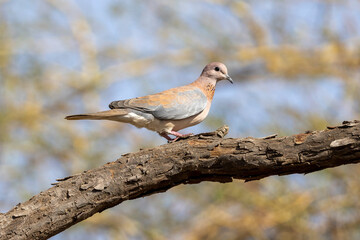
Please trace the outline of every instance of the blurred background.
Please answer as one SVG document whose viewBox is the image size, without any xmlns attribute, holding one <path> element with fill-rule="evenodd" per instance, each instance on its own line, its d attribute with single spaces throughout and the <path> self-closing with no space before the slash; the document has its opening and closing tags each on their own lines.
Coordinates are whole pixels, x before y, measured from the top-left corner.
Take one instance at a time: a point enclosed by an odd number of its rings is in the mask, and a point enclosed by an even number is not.
<svg viewBox="0 0 360 240">
<path fill-rule="evenodd" d="M 231 127 L 228 137 L 262 137 L 276 133 L 280 136 L 295 134 L 309 130 L 322 130 L 328 125 L 338 124 L 345 120 L 360 119 L 360 100 L 360 2 L 355 0 L 301 1 L 290 0 L 272 1 L 246 1 L 224 0 L 191 1 L 87 0 L 0 0 L 0 212 L 6 212 L 15 205 L 48 188 L 56 179 L 97 167 L 117 159 L 122 154 L 165 144 L 165 140 L 155 133 L 129 125 L 102 121 L 64 121 L 66 115 L 104 110 L 110 101 L 146 95 L 189 83 L 197 78 L 206 64 L 212 61 L 220 61 L 226 64 L 235 83 L 219 82 L 208 118 L 199 125 L 182 131 L 182 133 L 212 131 L 226 123 Z M 241 181 L 226 184 L 210 183 L 178 186 L 164 193 L 126 202 L 90 218 L 57 235 L 51 239 L 282 239 L 360 239 L 360 165 L 348 165 L 305 175 L 276 176 L 248 183 Z"/>
</svg>

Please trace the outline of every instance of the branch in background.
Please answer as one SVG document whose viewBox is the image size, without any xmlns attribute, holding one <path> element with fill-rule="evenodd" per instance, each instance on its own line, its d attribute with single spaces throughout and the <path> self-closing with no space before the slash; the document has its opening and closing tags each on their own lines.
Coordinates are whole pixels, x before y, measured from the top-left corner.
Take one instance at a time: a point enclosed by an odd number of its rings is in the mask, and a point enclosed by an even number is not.
<svg viewBox="0 0 360 240">
<path fill-rule="evenodd" d="M 173 143 L 124 155 L 117 160 L 95 169 L 61 179 L 51 188 L 38 194 L 27 201 L 16 206 L 8 212 L 0 215 L 0 239 L 46 239 L 95 214 L 120 203 L 124 201 L 166 191 L 172 187 L 180 184 L 197 183 L 203 181 L 230 182 L 234 179 L 243 179 L 247 181 L 256 180 L 272 175 L 283 175 L 295 173 L 308 173 L 345 164 L 356 163 L 360 161 L 360 124 L 357 120 L 353 122 L 344 122 L 341 126 L 331 127 L 323 131 L 315 131 L 279 138 L 275 135 L 260 139 L 251 138 L 237 139 L 223 139 L 229 129 L 225 126 L 212 133 L 201 134 Z"/>
</svg>

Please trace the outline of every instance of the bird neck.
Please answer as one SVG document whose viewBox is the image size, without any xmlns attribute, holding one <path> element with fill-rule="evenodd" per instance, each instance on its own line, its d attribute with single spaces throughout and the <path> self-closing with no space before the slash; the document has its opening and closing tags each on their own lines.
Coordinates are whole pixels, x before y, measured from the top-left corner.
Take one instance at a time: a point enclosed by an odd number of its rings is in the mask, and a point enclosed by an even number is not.
<svg viewBox="0 0 360 240">
<path fill-rule="evenodd" d="M 212 100 L 213 96 L 214 96 L 216 84 L 216 80 L 211 78 L 205 77 L 201 77 L 196 80 L 196 81 L 191 84 L 193 84 L 198 87 L 204 92 L 208 99 Z"/>
</svg>

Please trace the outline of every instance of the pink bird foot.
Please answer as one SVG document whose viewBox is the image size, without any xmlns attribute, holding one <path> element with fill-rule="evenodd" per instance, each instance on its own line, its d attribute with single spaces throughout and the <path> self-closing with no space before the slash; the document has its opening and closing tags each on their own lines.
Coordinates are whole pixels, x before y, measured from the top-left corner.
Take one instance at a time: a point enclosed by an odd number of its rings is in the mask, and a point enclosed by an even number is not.
<svg viewBox="0 0 360 240">
<path fill-rule="evenodd" d="M 167 139 L 168 141 L 168 143 L 174 142 L 181 138 L 186 138 L 193 135 L 193 133 L 183 134 L 173 131 L 172 131 L 168 134 L 174 135 L 175 137 L 174 139 L 170 138 L 166 133 L 160 133 L 160 137 L 161 136 Z"/>
</svg>

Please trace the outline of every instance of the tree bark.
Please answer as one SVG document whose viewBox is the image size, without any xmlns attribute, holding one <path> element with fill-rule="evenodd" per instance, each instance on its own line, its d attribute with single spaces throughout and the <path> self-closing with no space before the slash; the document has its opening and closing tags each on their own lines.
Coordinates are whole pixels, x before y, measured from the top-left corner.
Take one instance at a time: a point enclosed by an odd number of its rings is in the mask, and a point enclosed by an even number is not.
<svg viewBox="0 0 360 240">
<path fill-rule="evenodd" d="M 19 204 L 5 214 L 0 214 L 0 239 L 46 239 L 95 214 L 120 203 L 124 201 L 166 191 L 172 187 L 181 184 L 198 183 L 202 181 L 230 182 L 234 179 L 242 179 L 247 181 L 260 179 L 272 175 L 283 175 L 295 173 L 308 173 L 331 167 L 360 162 L 360 125 L 358 121 L 344 122 L 341 126 L 331 127 L 323 131 L 315 131 L 279 138 L 274 135 L 265 138 L 257 139 L 251 137 L 240 139 L 222 138 L 227 132 L 226 126 L 212 133 L 201 134 L 173 143 L 124 155 L 116 161 L 108 163 L 101 167 L 61 179 L 49 189 L 38 194 L 27 201 Z"/>
</svg>

